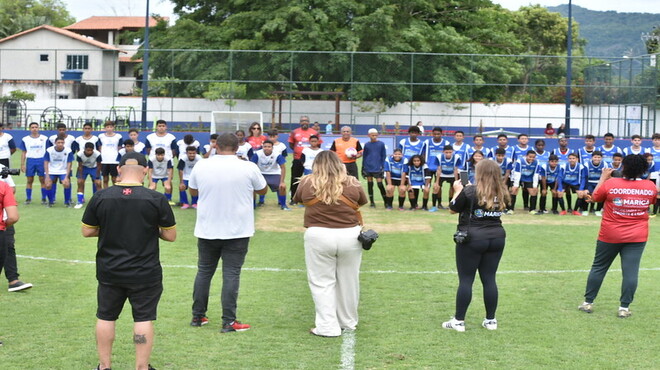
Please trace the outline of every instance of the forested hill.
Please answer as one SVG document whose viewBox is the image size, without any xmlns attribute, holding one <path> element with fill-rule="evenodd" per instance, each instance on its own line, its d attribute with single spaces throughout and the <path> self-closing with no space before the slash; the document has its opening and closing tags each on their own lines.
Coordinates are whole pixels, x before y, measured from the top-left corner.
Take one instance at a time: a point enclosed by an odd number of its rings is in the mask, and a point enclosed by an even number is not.
<svg viewBox="0 0 660 370">
<path fill-rule="evenodd" d="M 573 19 L 579 23 L 580 31 L 580 37 L 587 40 L 586 54 L 590 56 L 597 56 L 620 57 L 624 55 L 634 55 L 647 54 L 644 45 L 640 38 L 642 32 L 650 32 L 654 26 L 660 26 L 660 14 L 642 13 L 621 13 L 613 11 L 595 11 L 573 5 L 572 10 Z M 564 16 L 568 16 L 568 4 L 546 8 L 551 11 L 560 13 Z"/>
</svg>

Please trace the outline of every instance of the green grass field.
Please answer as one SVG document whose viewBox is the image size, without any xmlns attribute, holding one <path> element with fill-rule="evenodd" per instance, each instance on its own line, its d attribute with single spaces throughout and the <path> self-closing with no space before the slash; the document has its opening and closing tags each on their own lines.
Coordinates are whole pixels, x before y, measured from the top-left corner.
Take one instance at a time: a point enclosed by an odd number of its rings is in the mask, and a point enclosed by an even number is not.
<svg viewBox="0 0 660 370">
<path fill-rule="evenodd" d="M 467 330 L 464 334 L 439 328 L 453 313 L 457 281 L 451 236 L 455 228 L 456 216 L 446 213 L 385 211 L 381 208 L 363 210 L 366 224 L 382 235 L 372 250 L 363 254 L 359 327 L 352 347 L 346 338 L 320 338 L 307 334 L 314 323 L 314 310 L 306 279 L 302 238 L 302 207 L 285 213 L 277 208 L 274 195 L 269 194 L 266 207 L 257 210 L 257 232 L 252 240 L 242 277 L 238 313 L 239 319 L 254 326 L 252 330 L 242 333 L 220 334 L 221 312 L 219 298 L 222 277 L 216 274 L 208 313 L 210 324 L 201 328 L 190 327 L 193 282 L 196 271 L 196 241 L 192 234 L 196 211 L 176 209 L 179 239 L 173 243 L 161 243 L 165 291 L 161 299 L 152 364 L 159 369 L 256 368 L 400 368 L 657 368 L 660 358 L 658 353 L 660 294 L 657 283 L 660 279 L 659 219 L 651 220 L 651 235 L 642 263 L 639 286 L 630 319 L 616 318 L 621 277 L 618 269 L 610 272 L 596 301 L 595 312 L 589 315 L 578 311 L 593 253 L 600 219 L 594 217 L 513 215 L 504 220 L 508 238 L 499 273 L 500 303 L 497 315 L 500 329 L 491 332 L 479 327 L 484 315 L 480 282 L 475 282 L 473 301 L 466 318 Z M 21 220 L 16 226 L 18 261 L 22 279 L 35 284 L 33 289 L 15 294 L 0 289 L 0 339 L 6 343 L 0 350 L 0 369 L 92 369 L 97 363 L 94 335 L 96 292 L 94 259 L 96 240 L 80 237 L 81 210 L 64 209 L 60 189 L 57 208 L 49 209 L 39 205 L 20 206 Z M 128 305 L 117 326 L 113 369 L 133 368 L 132 322 Z M 22 177 L 18 179 L 17 199 L 22 202 L 25 197 Z"/>
</svg>

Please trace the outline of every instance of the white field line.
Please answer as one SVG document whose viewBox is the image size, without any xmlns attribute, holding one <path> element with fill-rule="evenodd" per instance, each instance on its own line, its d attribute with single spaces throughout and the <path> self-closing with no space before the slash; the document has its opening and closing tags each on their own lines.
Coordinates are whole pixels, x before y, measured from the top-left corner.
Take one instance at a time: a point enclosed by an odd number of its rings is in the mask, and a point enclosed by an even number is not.
<svg viewBox="0 0 660 370">
<path fill-rule="evenodd" d="M 407 271 L 385 270 L 367 270 L 360 273 L 365 274 L 391 274 L 414 275 L 429 275 L 456 274 L 456 271 Z M 498 271 L 497 274 L 551 274 L 574 273 L 585 273 L 590 271 L 586 269 L 575 269 L 573 270 L 522 270 Z M 95 261 L 62 259 L 45 257 L 22 255 L 17 255 L 17 257 L 34 260 L 57 262 L 76 264 L 95 264 Z M 306 269 L 288 269 L 265 267 L 245 267 L 241 270 L 248 271 L 283 272 L 306 272 Z M 162 267 L 167 268 L 181 268 L 196 269 L 197 265 L 173 265 L 163 264 Z M 660 267 L 652 268 L 640 268 L 640 271 L 660 271 Z M 609 271 L 620 271 L 622 269 L 610 269 Z"/>
<path fill-rule="evenodd" d="M 353 330 L 345 330 L 342 334 L 341 357 L 341 370 L 354 370 L 355 366 L 355 350 L 357 338 L 356 337 L 356 332 Z"/>
</svg>

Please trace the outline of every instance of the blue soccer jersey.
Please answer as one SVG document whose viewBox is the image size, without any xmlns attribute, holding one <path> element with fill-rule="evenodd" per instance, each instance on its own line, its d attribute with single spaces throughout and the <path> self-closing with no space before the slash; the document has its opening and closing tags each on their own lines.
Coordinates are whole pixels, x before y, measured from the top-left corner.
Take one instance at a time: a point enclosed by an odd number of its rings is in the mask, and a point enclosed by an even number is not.
<svg viewBox="0 0 660 370">
<path fill-rule="evenodd" d="M 565 185 L 578 186 L 578 190 L 584 190 L 586 187 L 586 182 L 588 175 L 587 169 L 581 163 L 576 163 L 576 165 L 572 166 L 569 164 L 562 168 L 561 175 L 561 185 L 567 184 Z"/>
<path fill-rule="evenodd" d="M 416 167 L 409 163 L 405 166 L 404 171 L 407 175 L 409 183 L 412 187 L 419 188 L 425 184 L 426 174 L 426 169 L 428 168 L 426 164 L 422 165 L 423 166 Z"/>
<path fill-rule="evenodd" d="M 660 148 L 656 149 L 655 147 L 651 147 L 648 152 L 653 155 L 653 159 L 656 165 L 656 168 L 660 163 Z"/>
<path fill-rule="evenodd" d="M 506 158 L 513 162 L 514 152 L 514 148 L 511 146 L 507 146 L 506 148 L 502 148 L 506 150 L 505 158 Z M 495 146 L 490 149 L 490 153 L 489 154 L 490 158 L 495 158 L 496 154 L 495 153 L 498 148 L 500 148 L 499 146 Z"/>
<path fill-rule="evenodd" d="M 501 170 L 501 174 L 503 177 L 505 176 L 507 171 L 512 171 L 513 169 L 513 165 L 509 158 L 505 157 L 502 162 L 498 162 L 496 158 L 492 158 L 490 159 L 496 162 L 494 163 L 497 163 Z"/>
<path fill-rule="evenodd" d="M 541 167 L 538 161 L 535 158 L 530 164 L 524 157 L 519 160 L 515 162 L 514 169 L 513 171 L 520 176 L 520 182 L 534 182 L 534 176 L 539 173 Z"/>
<path fill-rule="evenodd" d="M 586 146 L 582 146 L 584 147 L 579 148 L 577 152 L 579 157 L 578 157 L 580 162 L 584 164 L 586 164 L 591 161 L 592 156 L 593 152 L 598 148 L 594 147 L 590 149 L 586 148 Z"/>
<path fill-rule="evenodd" d="M 640 147 L 639 149 L 636 149 L 632 146 L 628 146 L 630 147 L 623 148 L 623 155 L 624 157 L 631 154 L 643 154 L 649 152 L 649 148 Z"/>
<path fill-rule="evenodd" d="M 613 145 L 611 148 L 607 148 L 603 146 L 598 147 L 598 150 L 602 152 L 603 156 L 603 162 L 610 164 L 612 162 L 613 156 L 616 153 L 624 154 L 623 153 L 622 149 L 617 146 Z"/>
<path fill-rule="evenodd" d="M 432 137 L 424 142 L 423 151 L 429 170 L 433 171 L 433 172 L 437 171 L 437 167 L 438 163 L 432 159 L 443 153 L 444 146 L 452 144 L 448 140 L 442 139 L 438 142 L 435 142 Z"/>
<path fill-rule="evenodd" d="M 482 146 L 482 148 L 469 147 L 467 150 L 466 155 L 466 159 L 469 160 L 476 151 L 481 151 L 483 154 L 485 159 L 490 157 L 490 149 Z"/>
<path fill-rule="evenodd" d="M 548 162 L 550 154 L 550 152 L 549 151 L 545 151 L 541 153 L 535 150 L 536 155 L 536 159 L 539 163 L 541 166 L 545 166 Z"/>
<path fill-rule="evenodd" d="M 467 155 L 467 151 L 468 151 L 470 147 L 467 143 L 464 142 L 459 145 L 458 146 L 455 142 L 452 146 L 454 150 L 454 154 L 458 156 L 463 164 L 466 163 L 467 159 L 468 159 Z"/>
<path fill-rule="evenodd" d="M 609 167 L 605 162 L 601 162 L 598 166 L 594 165 L 591 160 L 585 164 L 587 171 L 587 182 L 590 184 L 596 184 L 599 182 L 602 172 L 603 168 Z"/>
<path fill-rule="evenodd" d="M 568 157 L 572 152 L 568 147 L 564 153 L 560 148 L 559 148 L 552 150 L 552 154 L 556 155 L 558 158 L 558 162 L 561 167 L 564 167 L 568 165 Z"/>
<path fill-rule="evenodd" d="M 455 178 L 455 169 L 462 168 L 462 160 L 458 155 L 454 154 L 449 158 L 445 157 L 444 153 L 436 156 L 436 161 L 437 168 L 442 172 L 440 177 L 445 178 Z"/>
<path fill-rule="evenodd" d="M 404 159 L 408 160 L 414 155 L 421 155 L 424 145 L 424 141 L 418 139 L 418 140 L 412 143 L 408 137 L 404 139 L 400 140 L 398 148 L 401 149 Z"/>
<path fill-rule="evenodd" d="M 549 185 L 553 186 L 556 182 L 560 175 L 561 170 L 561 166 L 557 165 L 553 168 L 551 168 L 549 164 L 546 164 L 543 168 L 542 166 L 542 171 L 540 172 L 541 176 L 545 177 L 546 183 L 548 185 Z"/>
<path fill-rule="evenodd" d="M 516 145 L 512 147 L 513 149 L 513 153 L 512 160 L 514 163 L 520 159 L 524 157 L 529 150 L 533 150 L 533 148 L 528 145 L 524 147 L 521 147 L 517 145 Z"/>
<path fill-rule="evenodd" d="M 392 180 L 399 180 L 401 179 L 404 167 L 406 165 L 406 161 L 403 158 L 398 162 L 394 160 L 393 156 L 389 156 L 386 160 L 384 164 L 384 172 L 390 172 L 390 176 Z"/>
</svg>

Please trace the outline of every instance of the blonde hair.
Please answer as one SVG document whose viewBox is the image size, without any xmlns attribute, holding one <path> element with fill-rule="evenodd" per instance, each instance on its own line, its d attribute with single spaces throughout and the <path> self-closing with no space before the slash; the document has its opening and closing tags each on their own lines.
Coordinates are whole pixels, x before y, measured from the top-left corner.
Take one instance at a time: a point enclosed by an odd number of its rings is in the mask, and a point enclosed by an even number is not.
<svg viewBox="0 0 660 370">
<path fill-rule="evenodd" d="M 508 190 L 502 179 L 500 166 L 495 161 L 487 160 L 482 160 L 475 166 L 476 195 L 479 205 L 486 209 L 495 209 L 504 210 L 510 199 Z"/>
<path fill-rule="evenodd" d="M 339 199 L 343 192 L 344 184 L 350 184 L 357 183 L 357 179 L 351 176 L 347 175 L 346 168 L 335 152 L 329 151 L 321 151 L 314 159 L 312 170 L 312 174 L 303 177 L 306 181 L 310 181 L 314 191 L 314 195 L 323 203 L 329 205 L 334 204 L 338 204 Z"/>
</svg>

